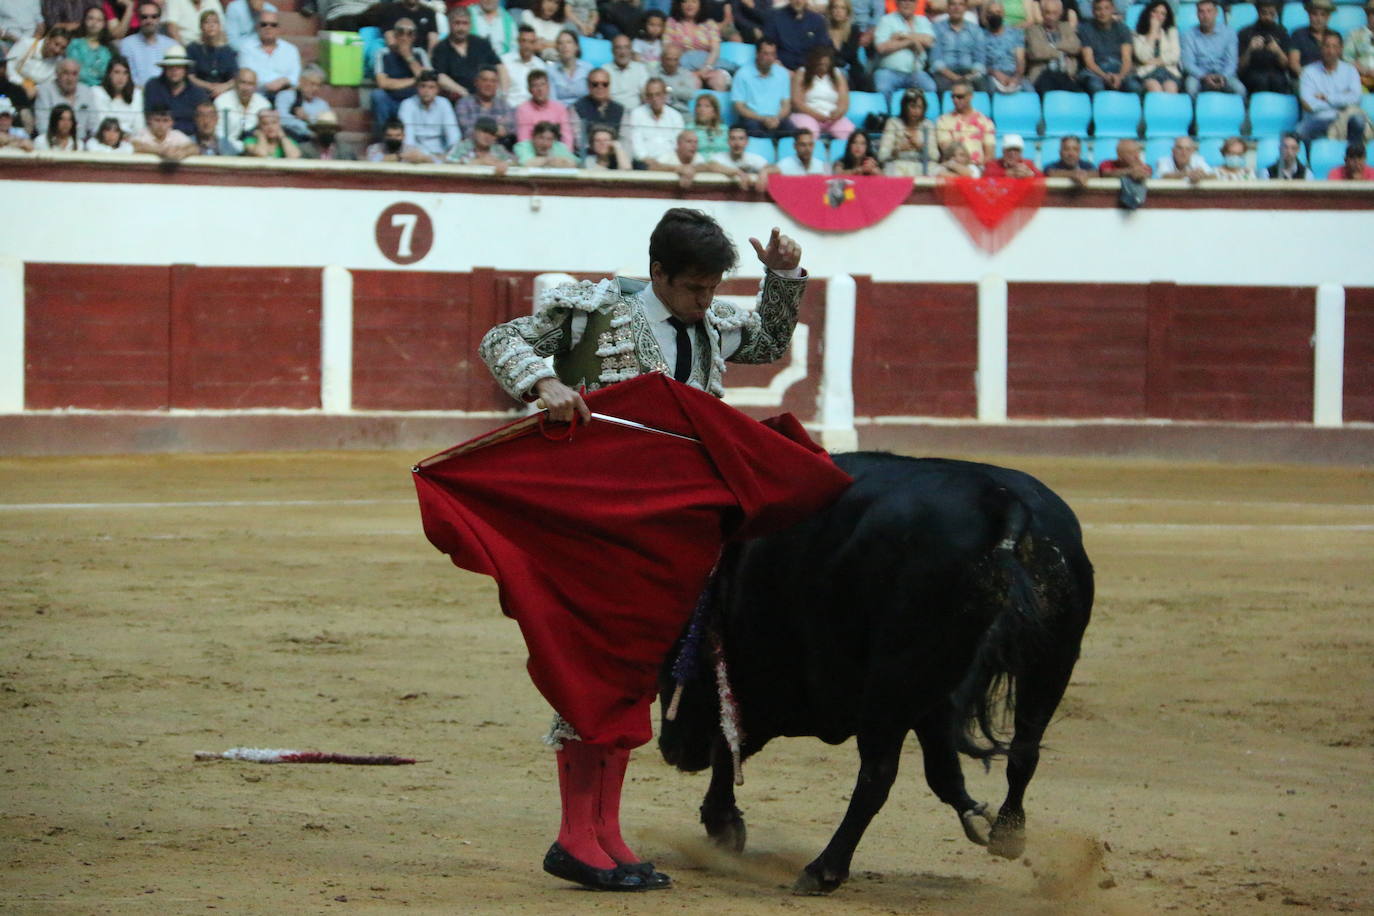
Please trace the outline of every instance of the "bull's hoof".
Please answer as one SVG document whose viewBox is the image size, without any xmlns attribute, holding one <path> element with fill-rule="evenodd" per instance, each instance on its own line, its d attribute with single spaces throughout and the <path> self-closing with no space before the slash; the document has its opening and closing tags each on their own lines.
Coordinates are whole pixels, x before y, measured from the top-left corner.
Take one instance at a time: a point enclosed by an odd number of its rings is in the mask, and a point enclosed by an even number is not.
<svg viewBox="0 0 1374 916">
<path fill-rule="evenodd" d="M 982 846 L 988 846 L 990 835 L 994 826 L 994 822 L 988 811 L 987 803 L 980 803 L 960 814 L 960 820 L 966 836 L 972 843 Z"/>
<path fill-rule="evenodd" d="M 703 806 L 701 810 L 701 820 L 709 837 L 718 848 L 737 854 L 744 852 L 747 840 L 747 828 L 741 812 L 738 808 L 732 806 L 724 811 L 712 811 Z"/>
<path fill-rule="evenodd" d="M 1023 854 L 1025 846 L 1025 835 L 1024 820 L 999 816 L 992 829 L 988 842 L 988 849 L 991 854 L 1008 859 L 1017 859 Z"/>
<path fill-rule="evenodd" d="M 812 896 L 825 895 L 831 893 L 843 884 L 847 878 L 847 874 L 835 875 L 817 867 L 813 863 L 802 870 L 793 886 L 793 893 L 797 895 L 808 895 Z"/>
</svg>

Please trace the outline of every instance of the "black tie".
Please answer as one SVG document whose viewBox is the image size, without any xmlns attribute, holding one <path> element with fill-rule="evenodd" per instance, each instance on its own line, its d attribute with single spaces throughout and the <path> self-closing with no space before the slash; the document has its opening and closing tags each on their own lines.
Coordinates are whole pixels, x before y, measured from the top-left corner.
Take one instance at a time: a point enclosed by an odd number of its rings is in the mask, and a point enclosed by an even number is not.
<svg viewBox="0 0 1374 916">
<path fill-rule="evenodd" d="M 667 320 L 676 331 L 676 359 L 674 373 L 675 380 L 682 383 L 686 383 L 690 377 L 692 361 L 692 348 L 686 325 L 676 317 L 670 316 Z"/>
</svg>

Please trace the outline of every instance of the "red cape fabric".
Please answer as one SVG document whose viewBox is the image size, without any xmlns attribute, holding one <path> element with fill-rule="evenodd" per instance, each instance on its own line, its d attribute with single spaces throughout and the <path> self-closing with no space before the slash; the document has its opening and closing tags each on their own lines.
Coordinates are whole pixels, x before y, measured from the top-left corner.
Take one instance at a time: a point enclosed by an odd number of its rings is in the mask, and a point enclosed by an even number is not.
<svg viewBox="0 0 1374 916">
<path fill-rule="evenodd" d="M 770 176 L 767 187 L 770 197 L 796 221 L 812 228 L 835 231 L 852 231 L 874 225 L 886 217 L 910 196 L 913 186 L 912 178 L 877 176 L 776 176 Z"/>
<path fill-rule="evenodd" d="M 795 523 L 832 502 L 851 482 L 789 415 L 762 425 L 706 394 L 654 372 L 586 395 L 590 410 L 696 439 L 700 442 L 596 420 L 558 441 L 544 437 L 536 417 L 522 420 L 420 463 L 414 474 L 426 537 L 458 566 L 497 578 L 503 611 L 518 622 L 530 653 L 528 670 L 537 688 L 585 741 L 633 748 L 652 739 L 649 705 L 655 692 L 658 668 L 689 617 L 726 538 L 758 536 Z"/>
</svg>

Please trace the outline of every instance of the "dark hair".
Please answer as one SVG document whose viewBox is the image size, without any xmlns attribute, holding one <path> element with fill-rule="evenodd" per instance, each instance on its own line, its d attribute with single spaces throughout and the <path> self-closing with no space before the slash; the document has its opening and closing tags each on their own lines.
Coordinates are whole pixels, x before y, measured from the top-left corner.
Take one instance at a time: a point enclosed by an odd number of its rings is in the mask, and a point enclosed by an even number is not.
<svg viewBox="0 0 1374 916">
<path fill-rule="evenodd" d="M 929 104 L 922 90 L 911 88 L 904 92 L 899 110 L 899 119 L 907 126 L 913 126 L 908 120 L 909 109 L 918 102 L 922 107 L 921 118 L 925 119 L 929 111 Z"/>
<path fill-rule="evenodd" d="M 531 88 L 536 81 L 541 79 L 547 81 L 549 80 L 547 72 L 543 70 L 532 70 L 527 75 L 527 89 Z"/>
<path fill-rule="evenodd" d="M 1219 0 L 1197 0 L 1195 6 L 1200 7 L 1203 3 L 1209 4 L 1215 7 L 1219 7 Z"/>
<path fill-rule="evenodd" d="M 112 99 L 116 97 L 122 98 L 125 103 L 132 103 L 135 89 L 131 68 L 127 58 L 114 54 L 108 64 L 101 85 L 108 96 Z M 122 65 L 130 75 L 123 89 L 117 92 L 113 88 L 111 78 L 111 71 L 117 65 Z"/>
<path fill-rule="evenodd" d="M 1174 28 L 1175 24 L 1173 11 L 1166 0 L 1150 0 L 1141 12 L 1136 25 L 1136 32 L 1143 35 L 1148 33 L 1150 16 L 1154 8 L 1161 6 L 1167 11 L 1162 29 L 1167 30 Z"/>
<path fill-rule="evenodd" d="M 56 136 L 57 127 L 64 112 L 72 115 L 72 138 L 79 142 L 80 137 L 79 133 L 80 129 L 73 106 L 63 103 L 54 106 L 51 110 L 46 135 L 50 145 Z"/>
<path fill-rule="evenodd" d="M 552 18 L 546 21 L 560 22 L 564 22 L 566 18 L 565 0 L 556 0 L 556 6 Z M 535 18 L 542 18 L 540 15 L 540 9 L 543 4 L 543 0 L 536 0 L 530 8 Z"/>
<path fill-rule="evenodd" d="M 1344 159 L 1359 158 L 1366 158 L 1367 154 L 1367 150 L 1364 143 L 1356 141 L 1351 141 L 1348 144 L 1344 154 Z"/>
<path fill-rule="evenodd" d="M 756 53 L 766 45 L 771 46 L 776 51 L 778 47 L 778 43 L 771 39 L 766 37 L 760 38 L 756 45 Z"/>
<path fill-rule="evenodd" d="M 718 129 L 724 125 L 723 113 L 719 98 L 708 92 L 702 92 L 693 99 L 693 122 L 696 123 L 696 107 L 704 100 L 711 104 L 714 109 L 716 118 L 714 125 L 708 125 Z"/>
<path fill-rule="evenodd" d="M 803 87 L 809 89 L 817 75 L 815 71 L 821 60 L 828 57 L 830 61 L 830 66 L 827 74 L 834 80 L 836 71 L 836 53 L 832 44 L 828 42 L 811 47 L 807 52 L 803 70 Z"/>
<path fill-rule="evenodd" d="M 62 26 L 57 26 L 47 30 L 43 36 L 43 41 L 55 38 L 65 38 L 70 42 L 74 35 L 72 31 Z"/>
<path fill-rule="evenodd" d="M 95 139 L 100 143 L 102 136 L 107 129 L 112 126 L 119 130 L 121 143 L 125 139 L 126 135 L 118 119 L 114 117 L 106 117 L 100 123 L 94 134 Z"/>
<path fill-rule="evenodd" d="M 841 166 L 848 170 L 856 169 L 863 164 L 863 160 L 874 156 L 870 140 L 867 134 L 861 130 L 855 130 L 845 143 L 845 151 L 841 159 Z M 855 140 L 863 140 L 864 148 L 862 155 L 856 156 L 854 152 Z"/>
<path fill-rule="evenodd" d="M 517 30 L 518 33 L 524 33 L 537 34 L 535 29 L 531 26 L 527 24 L 520 24 Z"/>
<path fill-rule="evenodd" d="M 416 78 L 416 84 L 424 82 L 438 82 L 438 75 L 436 71 L 431 69 L 427 69 L 420 72 Z"/>
<path fill-rule="evenodd" d="M 154 105 L 146 108 L 145 114 L 149 117 L 156 116 L 160 116 L 164 115 L 170 118 L 172 114 L 170 107 L 166 105 Z"/>
<path fill-rule="evenodd" d="M 82 21 L 79 38 L 83 40 L 87 38 L 85 22 L 85 15 L 94 9 L 99 10 L 104 18 L 104 25 L 96 38 L 100 46 L 109 47 L 113 44 L 113 37 L 109 29 L 109 16 L 105 11 L 103 6 L 99 4 L 88 5 L 82 14 Z"/>
<path fill-rule="evenodd" d="M 541 121 L 536 123 L 532 129 L 531 136 L 548 133 L 552 133 L 556 140 L 561 140 L 561 129 L 559 125 L 551 121 Z"/>
<path fill-rule="evenodd" d="M 663 216 L 650 236 L 649 253 L 651 265 L 657 262 L 669 281 L 681 273 L 707 274 L 726 273 L 736 266 L 738 259 L 733 243 L 714 219 L 702 211 L 685 208 L 671 208 Z"/>
<path fill-rule="evenodd" d="M 696 17 L 690 20 L 685 17 L 682 7 L 684 0 L 672 0 L 670 11 L 670 17 L 675 20 L 680 21 L 701 22 L 706 16 L 704 2 L 699 2 Z"/>
<path fill-rule="evenodd" d="M 398 117 L 394 116 L 387 119 L 383 125 L 383 133 L 388 130 L 395 129 L 405 130 L 405 123 Z"/>
</svg>

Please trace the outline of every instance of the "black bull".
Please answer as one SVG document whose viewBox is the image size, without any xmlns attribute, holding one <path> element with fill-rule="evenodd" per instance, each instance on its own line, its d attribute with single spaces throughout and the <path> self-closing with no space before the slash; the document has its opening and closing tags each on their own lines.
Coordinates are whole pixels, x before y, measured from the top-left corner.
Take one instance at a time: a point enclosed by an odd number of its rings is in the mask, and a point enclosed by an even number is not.
<svg viewBox="0 0 1374 916">
<path fill-rule="evenodd" d="M 1024 847 L 1023 795 L 1037 765 L 1041 739 L 1069 681 L 1093 603 L 1093 573 L 1074 513 L 1055 493 L 1025 472 L 966 462 L 859 452 L 835 458 L 856 483 L 828 510 L 780 534 L 738 545 L 721 563 L 709 623 L 722 644 L 739 709 L 744 758 L 778 736 L 814 736 L 834 745 L 856 735 L 861 764 L 847 812 L 828 845 L 797 879 L 798 892 L 832 891 L 846 879 L 857 843 L 889 794 L 907 732 L 914 729 L 922 748 L 926 779 L 932 791 L 958 814 L 967 837 L 999 855 L 1015 859 Z M 700 815 L 707 831 L 721 845 L 743 850 L 745 823 L 735 803 L 731 755 L 722 734 L 710 651 L 701 652 L 697 676 L 686 683 L 675 721 L 663 720 L 659 746 L 666 761 L 685 771 L 713 770 Z M 994 821 L 966 792 L 958 752 L 984 760 L 1005 754 L 1008 793 Z M 670 672 L 675 651 L 663 671 L 663 702 L 674 693 Z"/>
</svg>

